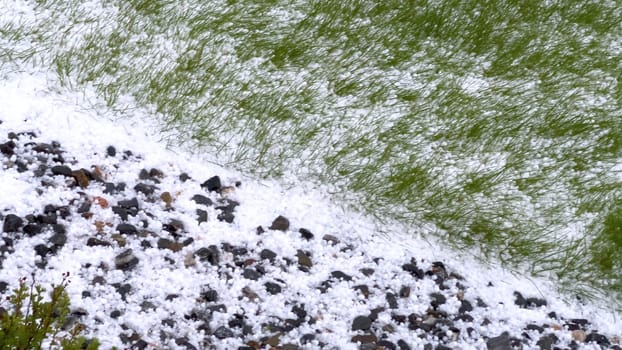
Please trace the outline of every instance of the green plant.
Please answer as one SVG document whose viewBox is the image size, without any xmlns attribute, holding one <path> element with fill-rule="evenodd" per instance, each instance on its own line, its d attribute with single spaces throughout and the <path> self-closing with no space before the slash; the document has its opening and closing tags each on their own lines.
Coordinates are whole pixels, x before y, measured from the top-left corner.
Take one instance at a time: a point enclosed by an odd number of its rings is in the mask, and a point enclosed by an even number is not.
<svg viewBox="0 0 622 350">
<path fill-rule="evenodd" d="M 79 350 L 88 350 L 97 349 L 99 345 L 97 340 L 89 340 L 79 335 L 83 330 L 83 326 L 79 324 L 67 331 L 63 329 L 70 311 L 70 300 L 65 289 L 69 283 L 69 272 L 63 274 L 62 282 L 58 285 L 53 285 L 47 302 L 44 297 L 45 289 L 36 283 L 33 275 L 31 283 L 27 283 L 27 277 L 21 279 L 18 288 L 14 290 L 13 294 L 3 299 L 11 305 L 6 309 L 0 307 L 0 349 L 22 350 L 41 349 L 44 342 L 49 343 L 49 349 Z"/>
</svg>

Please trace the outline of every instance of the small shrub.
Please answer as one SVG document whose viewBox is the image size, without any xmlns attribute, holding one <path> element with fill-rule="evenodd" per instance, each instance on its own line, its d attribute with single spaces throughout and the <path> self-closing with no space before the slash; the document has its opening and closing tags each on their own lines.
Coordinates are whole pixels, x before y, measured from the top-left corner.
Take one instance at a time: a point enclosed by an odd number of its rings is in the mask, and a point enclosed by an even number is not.
<svg viewBox="0 0 622 350">
<path fill-rule="evenodd" d="M 0 303 L 0 349 L 21 350 L 41 349 L 43 341 L 49 340 L 49 349 L 78 350 L 89 350 L 98 349 L 98 340 L 89 340 L 79 335 L 84 328 L 79 324 L 70 330 L 64 332 L 63 328 L 70 311 L 70 301 L 65 289 L 69 282 L 69 273 L 65 273 L 61 282 L 58 286 L 52 285 L 49 301 L 44 301 L 45 288 L 36 284 L 33 275 L 31 283 L 27 284 L 27 278 L 22 278 L 18 288 L 14 290 L 12 295 L 6 297 L 2 302 L 7 301 L 10 305 L 6 308 Z"/>
</svg>

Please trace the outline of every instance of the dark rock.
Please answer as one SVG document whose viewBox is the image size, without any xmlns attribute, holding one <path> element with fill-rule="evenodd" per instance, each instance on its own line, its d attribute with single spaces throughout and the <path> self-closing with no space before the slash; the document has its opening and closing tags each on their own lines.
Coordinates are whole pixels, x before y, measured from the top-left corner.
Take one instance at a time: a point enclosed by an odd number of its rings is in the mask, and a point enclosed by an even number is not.
<svg viewBox="0 0 622 350">
<path fill-rule="evenodd" d="M 114 183 L 110 182 L 107 182 L 103 184 L 104 186 L 103 193 L 108 194 L 115 194 L 116 192 L 116 187 Z"/>
<path fill-rule="evenodd" d="M 0 144 L 0 152 L 8 157 L 11 157 L 14 153 L 14 149 L 16 146 L 15 142 L 11 141 L 7 141 L 7 142 Z"/>
<path fill-rule="evenodd" d="M 411 350 L 411 347 L 403 340 L 401 339 L 397 341 L 397 344 L 400 350 Z"/>
<path fill-rule="evenodd" d="M 87 246 L 111 246 L 111 244 L 112 243 L 92 237 L 87 240 Z"/>
<path fill-rule="evenodd" d="M 220 176 L 213 176 L 207 180 L 203 183 L 201 185 L 202 188 L 206 188 L 209 192 L 214 191 L 218 191 L 222 188 L 221 181 L 219 177 Z"/>
<path fill-rule="evenodd" d="M 587 319 L 583 319 L 573 318 L 575 319 L 570 319 L 569 322 L 570 322 L 577 325 L 582 326 L 586 326 L 590 324 L 590 323 Z"/>
<path fill-rule="evenodd" d="M 314 234 L 309 230 L 304 228 L 300 228 L 299 231 L 299 232 L 301 235 L 301 237 L 307 240 L 310 240 L 314 238 Z"/>
<path fill-rule="evenodd" d="M 128 209 L 133 209 L 131 208 L 138 209 L 139 209 L 139 203 L 136 197 L 126 200 L 119 200 L 117 203 L 118 206 Z"/>
<path fill-rule="evenodd" d="M 218 301 L 218 292 L 215 290 L 211 290 L 211 289 L 201 293 L 201 295 L 202 299 L 206 302 L 214 302 Z"/>
<path fill-rule="evenodd" d="M 527 298 L 526 301 L 528 307 L 538 307 L 545 306 L 547 305 L 547 301 L 545 299 L 539 298 L 529 297 L 531 298 Z"/>
<path fill-rule="evenodd" d="M 141 339 L 140 339 L 134 343 L 130 346 L 130 350 L 142 350 L 146 349 L 149 345 L 150 344 Z"/>
<path fill-rule="evenodd" d="M 376 346 L 380 347 L 381 349 L 390 350 L 397 350 L 397 348 L 395 344 L 389 341 L 385 340 L 381 340 L 376 342 Z M 452 350 L 451 348 L 450 350 Z"/>
<path fill-rule="evenodd" d="M 164 178 L 165 176 L 165 174 L 160 170 L 155 168 L 151 168 L 153 169 L 150 169 L 148 175 L 152 178 Z"/>
<path fill-rule="evenodd" d="M 462 300 L 461 303 L 461 305 L 458 311 L 458 313 L 462 314 L 463 313 L 469 312 L 473 310 L 473 307 L 471 303 L 467 300 Z"/>
<path fill-rule="evenodd" d="M 43 228 L 43 226 L 39 224 L 33 223 L 32 223 L 25 225 L 22 230 L 24 231 L 23 232 L 32 237 L 42 232 Z"/>
<path fill-rule="evenodd" d="M 411 292 L 411 288 L 408 286 L 403 286 L 400 288 L 399 295 L 402 298 L 407 298 L 409 297 Z"/>
<path fill-rule="evenodd" d="M 213 334 L 216 338 L 221 339 L 230 338 L 234 337 L 234 333 L 228 328 L 224 326 L 219 326 L 213 333 Z"/>
<path fill-rule="evenodd" d="M 23 219 L 16 215 L 12 214 L 8 214 L 4 219 L 3 230 L 3 232 L 18 232 L 21 227 L 22 227 L 23 223 Z"/>
<path fill-rule="evenodd" d="M 190 199 L 196 202 L 198 204 L 209 206 L 211 206 L 213 203 L 211 199 L 203 195 L 199 194 L 196 194 Z"/>
<path fill-rule="evenodd" d="M 354 330 L 361 330 L 366 331 L 370 329 L 372 322 L 372 321 L 369 317 L 365 316 L 356 316 L 352 323 L 351 329 Z"/>
<path fill-rule="evenodd" d="M 366 298 L 368 298 L 370 293 L 369 287 L 366 285 L 358 285 L 353 287 L 354 290 L 361 292 L 362 295 Z"/>
<path fill-rule="evenodd" d="M 45 257 L 49 251 L 49 248 L 44 244 L 37 244 L 34 248 L 36 254 L 42 257 Z"/>
<path fill-rule="evenodd" d="M 64 246 L 67 241 L 67 235 L 64 233 L 56 233 L 50 237 L 49 241 L 52 245 L 56 247 L 60 247 Z"/>
<path fill-rule="evenodd" d="M 512 350 L 511 341 L 509 334 L 507 332 L 503 332 L 501 335 L 488 339 L 486 343 L 487 347 L 488 350 Z"/>
<path fill-rule="evenodd" d="M 405 271 L 409 272 L 410 274 L 418 279 L 423 279 L 424 277 L 424 271 L 419 268 L 418 268 L 416 264 L 412 263 L 409 263 L 402 265 L 402 269 Z"/>
<path fill-rule="evenodd" d="M 33 170 L 33 175 L 36 177 L 41 177 L 46 174 L 45 173 L 48 168 L 48 166 L 44 164 L 39 164 L 35 170 Z"/>
<path fill-rule="evenodd" d="M 596 332 L 591 332 L 593 333 L 588 334 L 585 340 L 586 343 L 594 342 L 602 346 L 609 347 L 610 343 L 609 339 L 605 336 Z"/>
<path fill-rule="evenodd" d="M 184 223 L 179 220 L 175 219 L 171 219 L 168 223 L 163 225 L 163 230 L 164 230 L 174 235 L 178 235 L 182 232 L 184 231 Z"/>
<path fill-rule="evenodd" d="M 156 188 L 156 186 L 142 183 L 138 183 L 134 188 L 135 191 L 138 192 L 142 193 L 147 196 L 151 195 L 155 192 Z"/>
<path fill-rule="evenodd" d="M 271 230 L 275 230 L 286 231 L 289 229 L 290 223 L 288 219 L 280 215 L 272 222 L 272 223 L 270 227 L 268 228 Z"/>
<path fill-rule="evenodd" d="M 322 240 L 329 242 L 332 246 L 336 245 L 340 243 L 340 241 L 336 236 L 328 234 L 327 234 L 323 236 Z"/>
<path fill-rule="evenodd" d="M 127 296 L 131 291 L 132 290 L 132 286 L 129 284 L 125 283 L 125 284 L 116 283 L 112 284 L 112 285 L 121 296 L 122 300 L 125 301 Z"/>
<path fill-rule="evenodd" d="M 549 333 L 549 334 L 543 336 L 537 341 L 536 345 L 538 345 L 541 350 L 550 350 L 552 349 L 554 344 L 559 340 L 557 336 L 553 333 Z"/>
<path fill-rule="evenodd" d="M 304 345 L 310 343 L 314 341 L 316 337 L 315 334 L 311 333 L 307 333 L 307 334 L 302 335 L 300 339 L 300 343 Z"/>
<path fill-rule="evenodd" d="M 190 179 L 192 178 L 188 175 L 188 174 L 184 172 L 185 173 L 181 173 L 179 176 L 180 181 L 185 182 Z"/>
<path fill-rule="evenodd" d="M 375 272 L 376 271 L 372 268 L 361 268 L 360 271 L 362 274 L 368 277 L 374 274 Z"/>
<path fill-rule="evenodd" d="M 217 215 L 217 219 L 222 222 L 233 223 L 233 222 L 235 218 L 234 214 L 233 214 L 229 212 L 222 212 Z"/>
<path fill-rule="evenodd" d="M 231 251 L 232 254 L 237 257 L 242 256 L 247 254 L 248 252 L 247 248 L 243 247 L 233 247 Z"/>
<path fill-rule="evenodd" d="M 199 257 L 200 261 L 206 261 L 210 263 L 212 265 L 216 265 L 219 263 L 220 253 L 218 247 L 214 245 L 209 245 L 211 246 L 200 248 L 193 254 Z"/>
<path fill-rule="evenodd" d="M 131 235 L 136 235 L 138 232 L 135 226 L 125 223 L 120 223 L 116 228 L 117 231 L 122 234 Z"/>
<path fill-rule="evenodd" d="M 395 295 L 395 294 L 388 292 L 390 293 L 386 293 L 386 300 L 389 305 L 389 308 L 392 309 L 397 309 L 398 307 L 397 299 Z"/>
<path fill-rule="evenodd" d="M 147 170 L 143 168 L 139 173 L 139 179 L 144 180 L 150 180 L 151 178 L 148 171 Z"/>
<path fill-rule="evenodd" d="M 138 264 L 139 260 L 133 253 L 132 249 L 127 249 L 115 257 L 115 264 L 116 268 L 125 271 L 131 270 L 133 268 Z"/>
<path fill-rule="evenodd" d="M 164 238 L 160 238 L 157 242 L 157 247 L 160 249 L 167 249 L 176 252 L 180 251 L 183 247 L 183 244 L 176 242 L 173 241 L 169 239 Z"/>
<path fill-rule="evenodd" d="M 339 280 L 350 281 L 352 280 L 352 277 L 348 275 L 341 271 L 337 270 L 332 272 L 331 271 L 331 276 L 334 278 Z"/>
<path fill-rule="evenodd" d="M 88 212 L 90 212 L 89 211 L 91 207 L 91 203 L 87 201 L 88 202 L 84 202 L 78 207 L 77 212 L 77 213 L 82 214 Z"/>
<path fill-rule="evenodd" d="M 435 350 L 452 350 L 454 349 L 450 347 L 442 344 L 438 344 L 435 348 Z"/>
<path fill-rule="evenodd" d="M 272 282 L 266 282 L 264 285 L 266 289 L 269 293 L 273 295 L 278 294 L 281 292 L 281 287 L 279 284 Z"/>
<path fill-rule="evenodd" d="M 122 314 L 121 311 L 117 310 L 113 310 L 110 314 L 110 317 L 114 319 L 115 319 L 119 318 Z"/>
<path fill-rule="evenodd" d="M 244 278 L 252 280 L 257 280 L 259 279 L 261 275 L 254 269 L 249 268 L 245 268 L 242 274 Z"/>
<path fill-rule="evenodd" d="M 197 348 L 193 345 L 190 343 L 188 339 L 184 337 L 179 337 L 181 338 L 176 338 L 175 341 L 176 345 L 183 347 L 187 350 L 197 350 Z"/>
<path fill-rule="evenodd" d="M 376 346 L 375 344 L 378 339 L 377 338 L 373 333 L 368 333 L 370 334 L 362 334 L 356 335 L 351 338 L 351 342 L 358 343 L 362 344 L 360 345 L 362 346 L 358 349 L 366 349 L 368 348 L 363 346 L 365 345 L 373 345 L 373 347 L 369 347 L 369 349 L 376 350 Z"/>
<path fill-rule="evenodd" d="M 108 146 L 106 150 L 107 155 L 111 157 L 115 157 L 116 155 L 116 151 L 115 147 L 111 145 L 112 146 Z"/>
<path fill-rule="evenodd" d="M 446 302 L 446 298 L 443 294 L 439 293 L 432 293 L 430 294 L 431 302 L 431 306 L 435 309 Z"/>
<path fill-rule="evenodd" d="M 207 211 L 200 209 L 196 209 L 197 219 L 198 223 L 207 222 L 208 220 L 208 215 Z"/>
<path fill-rule="evenodd" d="M 57 224 L 57 217 L 56 213 L 52 212 L 53 213 L 48 213 L 44 215 L 39 215 L 36 217 L 36 221 L 42 224 L 51 224 L 49 225 Z"/>
<path fill-rule="evenodd" d="M 260 258 L 263 259 L 269 260 L 273 260 L 276 258 L 277 254 L 274 252 L 268 249 L 263 249 L 260 253 Z"/>
<path fill-rule="evenodd" d="M 72 170 L 68 166 L 62 165 L 56 165 L 51 168 L 51 171 L 53 175 L 60 175 L 68 177 L 72 177 Z"/>
<path fill-rule="evenodd" d="M 535 324 L 529 324 L 524 328 L 527 330 L 534 330 L 539 332 L 540 333 L 544 332 L 544 328 Z"/>
</svg>

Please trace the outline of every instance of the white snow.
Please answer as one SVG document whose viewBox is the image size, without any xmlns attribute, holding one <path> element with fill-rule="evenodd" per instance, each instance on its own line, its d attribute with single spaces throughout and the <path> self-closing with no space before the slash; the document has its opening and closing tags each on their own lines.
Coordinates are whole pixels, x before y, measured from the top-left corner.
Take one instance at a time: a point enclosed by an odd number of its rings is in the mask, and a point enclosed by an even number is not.
<svg viewBox="0 0 622 350">
<path fill-rule="evenodd" d="M 622 326 L 618 314 L 602 305 L 579 303 L 557 293 L 552 282 L 518 275 L 496 266 L 485 266 L 464 253 L 460 254 L 445 249 L 441 243 L 419 238 L 418 228 L 395 225 L 380 226 L 370 218 L 345 210 L 331 201 L 326 194 L 308 184 L 286 189 L 275 181 L 257 180 L 214 164 L 212 158 L 164 148 L 153 119 L 136 108 L 133 116 L 120 118 L 111 111 L 91 108 L 95 92 L 52 92 L 47 76 L 15 73 L 0 84 L 0 137 L 10 132 L 34 131 L 38 142 L 58 141 L 70 157 L 72 169 L 100 167 L 112 182 L 125 181 L 129 190 L 134 187 L 140 169 L 158 168 L 166 174 L 158 187 L 173 194 L 175 211 L 165 211 L 164 205 L 139 199 L 155 216 L 150 217 L 142 213 L 128 221 L 137 226 L 141 220 L 149 221 L 149 229 L 159 231 L 169 217 L 184 221 L 186 235 L 195 241 L 176 255 L 161 249 L 141 249 L 137 240 L 129 240 L 126 247 L 86 247 L 86 238 L 94 236 L 96 220 L 112 223 L 111 227 L 104 227 L 103 237 L 109 237 L 120 220 L 109 210 L 93 203 L 93 219 L 68 221 L 68 243 L 55 255 L 50 257 L 45 271 L 35 268 L 36 259 L 32 246 L 45 241 L 45 237 L 17 241 L 14 253 L 7 256 L 0 271 L 0 279 L 15 287 L 21 278 L 37 270 L 37 281 L 44 285 L 60 282 L 62 272 L 70 272 L 71 282 L 68 288 L 73 307 L 83 307 L 89 314 L 83 321 L 87 326 L 87 335 L 99 338 L 104 349 L 123 345 L 118 336 L 122 323 L 130 327 L 155 349 L 176 348 L 174 343 L 162 343 L 157 332 L 162 319 L 169 317 L 179 320 L 175 333 L 186 337 L 196 346 L 203 338 L 182 317 L 193 308 L 201 292 L 207 287 L 218 291 L 220 300 L 227 305 L 227 313 L 215 313 L 210 325 L 215 329 L 236 313 L 244 313 L 249 318 L 268 321 L 271 316 L 292 317 L 290 300 L 303 303 L 309 315 L 318 319 L 315 328 L 324 330 L 319 336 L 326 343 L 341 349 L 357 349 L 350 339 L 356 333 L 350 330 L 351 319 L 385 303 L 385 294 L 372 293 L 367 301 L 348 297 L 354 282 L 337 283 L 323 295 L 315 288 L 335 269 L 358 278 L 356 283 L 396 290 L 412 281 L 401 272 L 400 266 L 414 256 L 422 269 L 427 270 L 433 261 L 443 261 L 449 270 L 464 277 L 467 286 L 465 298 L 472 301 L 479 296 L 489 308 L 475 308 L 473 317 L 486 317 L 492 322 L 489 326 L 473 325 L 480 334 L 493 337 L 506 331 L 519 337 L 525 324 L 550 322 L 546 315 L 552 311 L 565 318 L 587 318 L 600 333 L 619 336 Z M 268 265 L 270 276 L 281 278 L 282 294 L 270 295 L 263 288 L 264 278 L 254 282 L 237 275 L 225 278 L 209 265 L 184 266 L 182 257 L 202 247 L 223 243 L 271 249 L 280 257 L 295 257 L 298 249 L 314 252 L 311 273 Z M 32 177 L 32 172 L 18 173 L 15 168 L 5 166 L 10 160 L 3 156 L 0 174 L 0 213 L 23 216 L 39 212 L 45 204 L 62 205 L 80 196 L 60 185 L 66 180 L 61 177 L 53 178 L 59 185 L 38 194 L 35 190 L 41 180 Z M 241 181 L 230 198 L 240 202 L 232 225 L 215 220 L 216 212 L 208 207 L 209 221 L 199 225 L 193 215 L 197 205 L 189 198 L 204 191 L 198 185 L 213 175 L 219 175 L 226 185 Z M 426 312 L 430 294 L 438 291 L 438 286 L 429 279 L 417 284 L 410 297 L 400 301 L 399 311 L 405 314 Z M 141 261 L 131 273 L 100 268 L 101 263 L 114 267 L 114 257 L 129 246 Z M 524 296 L 545 297 L 549 306 L 533 309 L 522 309 L 515 305 L 513 292 L 519 290 Z M 278 215 L 286 216 L 293 225 L 288 232 L 270 231 L 262 235 L 256 235 L 257 225 L 267 228 Z M 113 144 L 119 153 L 130 149 L 136 157 L 115 167 L 120 158 L 105 157 L 105 149 Z M 403 339 L 420 349 L 425 342 L 402 326 L 390 338 Z M 112 204 L 124 196 L 104 195 L 98 183 L 81 190 L 90 198 L 101 196 Z M 354 253 L 341 251 L 342 246 L 332 246 L 319 238 L 326 234 L 337 236 L 341 241 L 355 246 Z M 125 304 L 109 283 L 130 283 L 133 287 Z M 384 259 L 371 277 L 362 276 L 358 270 L 378 256 Z M 486 343 L 462 341 L 458 337 L 450 346 L 463 349 L 486 348 Z M 237 298 L 246 286 L 256 292 L 260 301 Z M 317 237 L 309 242 L 299 239 L 298 228 L 308 228 Z M 461 304 L 454 296 L 441 309 L 452 314 Z M 218 342 L 220 348 L 237 348 L 235 337 Z M 297 338 L 281 340 L 293 342 L 312 329 L 306 322 L 299 328 Z M 146 299 L 155 304 L 156 309 L 143 311 L 140 305 Z M 176 177 L 185 171 L 194 179 L 182 184 Z M 95 276 L 104 276 L 108 284 L 90 285 Z M 388 313 L 382 313 L 377 322 L 391 323 Z M 221 260 L 233 262 L 232 255 L 221 251 Z M 123 312 L 117 320 L 108 316 L 115 309 Z M 81 298 L 83 290 L 90 290 L 93 298 Z M 164 260 L 165 256 L 175 256 L 174 265 Z M 170 294 L 179 294 L 173 301 L 164 299 Z"/>
</svg>

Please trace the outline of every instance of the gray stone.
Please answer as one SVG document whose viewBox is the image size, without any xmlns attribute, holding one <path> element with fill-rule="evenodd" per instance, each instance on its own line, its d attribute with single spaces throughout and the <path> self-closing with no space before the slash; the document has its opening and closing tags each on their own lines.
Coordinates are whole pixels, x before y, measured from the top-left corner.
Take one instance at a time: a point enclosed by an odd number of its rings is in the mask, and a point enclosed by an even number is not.
<svg viewBox="0 0 622 350">
<path fill-rule="evenodd" d="M 115 264 L 116 268 L 125 271 L 131 270 L 138 264 L 139 260 L 133 253 L 132 249 L 127 249 L 115 257 Z"/>
<path fill-rule="evenodd" d="M 359 316 L 355 317 L 352 323 L 351 329 L 354 330 L 361 330 L 366 331 L 370 329 L 372 322 L 372 321 L 369 317 L 365 316 Z"/>
<path fill-rule="evenodd" d="M 487 348 L 489 350 L 512 350 L 511 344 L 511 340 L 509 335 L 507 332 L 503 332 L 502 334 L 496 337 L 491 338 L 486 342 Z"/>
</svg>

